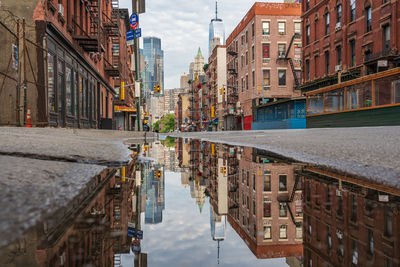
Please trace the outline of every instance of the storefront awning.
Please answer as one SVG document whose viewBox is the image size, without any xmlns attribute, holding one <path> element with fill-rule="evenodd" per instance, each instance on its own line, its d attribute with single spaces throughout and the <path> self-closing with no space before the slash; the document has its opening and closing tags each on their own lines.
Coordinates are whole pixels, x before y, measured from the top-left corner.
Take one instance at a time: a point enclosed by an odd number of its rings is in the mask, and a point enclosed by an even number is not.
<svg viewBox="0 0 400 267">
<path fill-rule="evenodd" d="M 137 110 L 138 109 L 126 106 L 121 106 L 115 105 L 114 107 L 114 111 L 130 112 L 136 112 Z"/>
</svg>

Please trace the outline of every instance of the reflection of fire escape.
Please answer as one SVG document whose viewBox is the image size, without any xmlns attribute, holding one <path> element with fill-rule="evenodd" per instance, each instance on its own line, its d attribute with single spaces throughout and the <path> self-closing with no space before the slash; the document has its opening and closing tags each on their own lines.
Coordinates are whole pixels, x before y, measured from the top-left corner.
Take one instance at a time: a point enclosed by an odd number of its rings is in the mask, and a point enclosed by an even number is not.
<svg viewBox="0 0 400 267">
<path fill-rule="evenodd" d="M 111 45 L 111 59 L 106 56 L 105 59 L 105 72 L 112 77 L 119 77 L 121 68 L 120 51 L 120 38 L 121 40 L 120 26 L 119 0 L 112 0 L 111 2 L 112 6 L 111 17 L 103 16 L 105 21 L 104 22 L 105 32 L 107 36 L 107 40 L 109 40 Z"/>
<path fill-rule="evenodd" d="M 291 67 L 292 72 L 294 77 L 295 87 L 294 89 L 297 90 L 299 89 L 300 83 L 300 82 L 296 73 L 296 72 L 292 58 L 289 57 L 289 53 L 295 39 L 299 39 L 300 38 L 300 34 L 299 33 L 295 33 L 292 37 L 290 43 L 286 52 L 285 57 L 278 57 L 278 60 L 283 60 L 288 61 Z"/>
<path fill-rule="evenodd" d="M 86 10 L 88 13 L 88 17 L 78 16 L 74 15 L 72 19 L 74 28 L 74 38 L 83 49 L 84 51 L 89 52 L 103 52 L 104 49 L 102 41 L 103 41 L 102 31 L 99 18 L 100 18 L 100 8 L 99 4 L 100 0 L 88 0 L 85 5 L 86 5 Z M 87 22 L 87 25 L 84 24 Z"/>
<path fill-rule="evenodd" d="M 294 197 L 297 189 L 298 191 L 299 189 L 298 187 L 300 183 L 301 185 L 300 177 L 299 175 L 295 175 L 295 182 L 290 196 L 290 198 L 288 194 L 282 194 L 278 195 L 278 202 L 284 204 L 282 205 L 286 205 L 286 207 L 289 212 L 292 221 L 296 226 L 300 226 L 303 224 L 300 222 L 295 220 L 293 213 L 289 205 L 287 204 L 293 202 Z"/>
</svg>

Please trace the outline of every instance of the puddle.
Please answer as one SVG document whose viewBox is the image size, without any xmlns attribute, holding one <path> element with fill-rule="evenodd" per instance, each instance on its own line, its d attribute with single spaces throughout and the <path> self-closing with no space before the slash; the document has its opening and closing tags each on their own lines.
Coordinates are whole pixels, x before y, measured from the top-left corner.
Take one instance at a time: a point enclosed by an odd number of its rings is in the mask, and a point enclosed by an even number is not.
<svg viewBox="0 0 400 267">
<path fill-rule="evenodd" d="M 0 249 L 0 266 L 113 266 L 207 266 L 350 266 L 354 265 L 397 266 L 400 260 L 399 248 L 400 234 L 400 190 L 396 188 L 294 161 L 260 149 L 183 139 L 170 139 L 138 145 L 137 149 L 141 154 L 138 161 L 131 161 L 127 167 L 109 168 L 91 179 L 83 192 L 64 208 L 29 230 L 14 242 Z M 133 249 L 141 251 L 133 253 Z"/>
</svg>

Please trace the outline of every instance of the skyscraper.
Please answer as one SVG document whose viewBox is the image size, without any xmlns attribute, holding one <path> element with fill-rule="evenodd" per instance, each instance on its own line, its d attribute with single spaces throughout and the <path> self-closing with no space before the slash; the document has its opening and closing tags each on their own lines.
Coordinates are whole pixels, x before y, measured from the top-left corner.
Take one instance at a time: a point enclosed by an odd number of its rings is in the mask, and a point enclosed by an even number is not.
<svg viewBox="0 0 400 267">
<path fill-rule="evenodd" d="M 215 18 L 211 20 L 209 27 L 209 56 L 211 55 L 213 48 L 217 45 L 224 45 L 225 43 L 225 30 L 224 25 L 222 19 L 218 18 L 218 4 L 216 0 Z M 219 39 L 219 44 L 218 41 L 218 37 Z"/>
<path fill-rule="evenodd" d="M 144 67 L 143 86 L 143 96 L 146 100 L 149 98 L 153 89 L 155 85 L 161 85 L 161 95 L 164 91 L 164 53 L 161 47 L 161 39 L 154 37 L 144 37 L 143 40 L 143 52 L 145 63 Z"/>
</svg>

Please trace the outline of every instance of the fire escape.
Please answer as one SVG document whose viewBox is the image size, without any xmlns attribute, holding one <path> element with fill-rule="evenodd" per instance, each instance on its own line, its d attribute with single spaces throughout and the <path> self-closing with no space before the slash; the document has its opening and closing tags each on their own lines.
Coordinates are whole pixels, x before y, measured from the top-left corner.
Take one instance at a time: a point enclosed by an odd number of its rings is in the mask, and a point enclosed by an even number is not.
<svg viewBox="0 0 400 267">
<path fill-rule="evenodd" d="M 237 71 L 238 67 L 237 62 L 237 57 L 238 53 L 234 49 L 230 49 L 228 52 L 232 59 L 228 65 L 228 71 L 230 75 L 230 84 L 228 81 L 227 90 L 227 104 L 225 110 L 224 115 L 235 115 L 230 110 L 233 110 L 231 109 L 232 107 L 234 112 L 236 104 L 238 101 L 238 89 L 235 85 L 235 81 L 237 78 L 238 73 Z"/>
<path fill-rule="evenodd" d="M 111 13 L 111 17 L 109 17 L 103 13 L 104 23 L 103 21 L 107 41 L 111 46 L 111 57 L 106 55 L 105 58 L 105 72 L 112 77 L 116 78 L 120 77 L 121 66 L 120 53 L 120 39 L 121 41 L 120 24 L 119 0 L 112 0 L 111 3 L 112 9 Z M 120 84 L 117 81 L 116 84 Z"/>
<path fill-rule="evenodd" d="M 294 60 L 290 57 L 289 56 L 290 50 L 292 46 L 295 39 L 299 39 L 300 38 L 300 34 L 299 33 L 295 33 L 292 37 L 290 43 L 286 52 L 284 55 L 284 56 L 279 55 L 277 61 L 280 60 L 288 61 L 291 67 L 292 73 L 294 77 L 295 86 L 294 89 L 296 90 L 300 89 L 299 86 L 300 86 L 300 82 L 296 73 L 295 67 L 293 61 Z"/>
<path fill-rule="evenodd" d="M 87 12 L 88 16 L 82 17 L 74 15 L 72 19 L 74 28 L 74 39 L 83 50 L 87 52 L 97 52 L 99 53 L 104 52 L 102 29 L 100 23 L 100 0 L 88 0 L 81 3 L 84 9 L 84 13 Z"/>
</svg>

